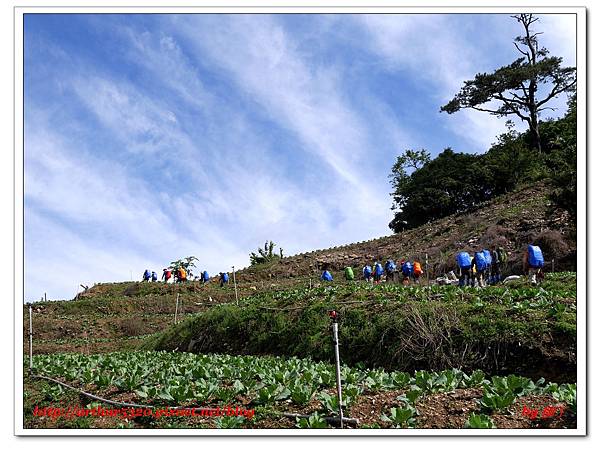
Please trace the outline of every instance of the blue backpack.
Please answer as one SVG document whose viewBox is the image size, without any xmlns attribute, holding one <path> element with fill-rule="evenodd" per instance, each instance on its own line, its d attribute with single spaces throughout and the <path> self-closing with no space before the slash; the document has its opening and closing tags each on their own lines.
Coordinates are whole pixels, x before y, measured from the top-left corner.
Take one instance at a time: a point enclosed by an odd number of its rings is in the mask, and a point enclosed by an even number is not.
<svg viewBox="0 0 600 449">
<path fill-rule="evenodd" d="M 457 263 L 459 267 L 464 269 L 466 268 L 470 268 L 471 264 L 471 260 L 470 256 L 468 252 L 460 252 L 456 257 Z"/>
<path fill-rule="evenodd" d="M 327 281 L 333 281 L 333 278 L 329 271 L 324 271 L 321 277 L 322 280 Z"/>
<path fill-rule="evenodd" d="M 413 267 L 411 263 L 409 262 L 405 262 L 402 267 L 402 271 L 405 276 L 407 276 L 411 275 L 413 271 Z"/>
<path fill-rule="evenodd" d="M 383 274 L 383 268 L 380 263 L 377 263 L 375 266 L 375 274 L 379 276 Z"/>
<path fill-rule="evenodd" d="M 150 274 L 149 270 L 145 270 L 144 274 L 143 275 L 144 279 L 149 279 L 151 275 Z"/>
<path fill-rule="evenodd" d="M 157 274 L 156 272 L 152 272 L 152 278 L 153 280 L 157 280 Z"/>
<path fill-rule="evenodd" d="M 204 271 L 202 275 L 204 281 L 209 281 L 209 275 L 207 271 Z"/>
<path fill-rule="evenodd" d="M 528 245 L 528 262 L 531 267 L 536 268 L 542 268 L 544 264 L 544 260 L 542 252 L 539 246 Z"/>
<path fill-rule="evenodd" d="M 363 276 L 367 278 L 371 276 L 372 274 L 372 269 L 370 265 L 366 265 L 363 269 Z"/>
<path fill-rule="evenodd" d="M 486 249 L 483 250 L 484 257 L 485 255 L 486 263 L 488 268 L 491 267 L 492 263 L 492 259 L 490 251 Z"/>
<path fill-rule="evenodd" d="M 484 271 L 487 267 L 487 263 L 485 255 L 483 252 L 476 252 L 475 255 L 475 261 L 478 272 Z"/>
<path fill-rule="evenodd" d="M 227 273 L 224 273 L 223 276 L 223 280 L 224 282 L 228 282 L 229 281 L 229 277 Z"/>
<path fill-rule="evenodd" d="M 396 266 L 392 260 L 388 260 L 385 265 L 385 270 L 388 272 L 393 272 L 396 268 Z"/>
</svg>

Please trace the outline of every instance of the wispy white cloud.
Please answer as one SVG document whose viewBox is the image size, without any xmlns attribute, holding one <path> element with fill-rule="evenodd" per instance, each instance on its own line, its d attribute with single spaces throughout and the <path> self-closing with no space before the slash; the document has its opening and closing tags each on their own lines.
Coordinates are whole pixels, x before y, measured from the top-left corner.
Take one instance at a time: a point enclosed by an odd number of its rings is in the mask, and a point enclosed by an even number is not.
<svg viewBox="0 0 600 449">
<path fill-rule="evenodd" d="M 178 18 L 177 27 L 198 48 L 203 56 L 208 55 L 214 63 L 223 68 L 236 82 L 237 86 L 261 104 L 274 120 L 297 135 L 303 144 L 303 149 L 316 155 L 327 164 L 340 177 L 361 192 L 368 196 L 368 185 L 363 182 L 356 166 L 369 146 L 365 124 L 359 115 L 345 101 L 338 85 L 339 75 L 330 69 L 307 65 L 280 24 L 270 16 L 229 16 L 219 19 L 219 33 L 212 33 L 213 24 L 207 24 L 205 18 Z"/>
</svg>

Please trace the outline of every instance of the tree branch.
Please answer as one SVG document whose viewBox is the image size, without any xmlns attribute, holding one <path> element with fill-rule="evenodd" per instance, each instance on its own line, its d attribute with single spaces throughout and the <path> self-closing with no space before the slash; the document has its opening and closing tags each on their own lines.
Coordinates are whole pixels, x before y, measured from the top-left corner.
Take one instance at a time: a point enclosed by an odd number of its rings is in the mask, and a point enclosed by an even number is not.
<svg viewBox="0 0 600 449">
<path fill-rule="evenodd" d="M 514 45 L 519 52 L 524 55 L 529 59 L 530 56 L 529 53 L 526 52 L 521 49 L 516 42 L 513 42 Z"/>
<path fill-rule="evenodd" d="M 541 106 L 559 94 L 570 89 L 570 88 L 576 84 L 576 79 L 560 88 L 558 84 L 555 84 L 551 91 L 545 99 L 538 102 L 537 105 L 538 107 Z"/>
<path fill-rule="evenodd" d="M 487 112 L 495 115 L 499 115 L 512 114 L 509 112 L 505 113 L 501 113 L 495 110 L 491 110 L 474 106 L 469 106 L 469 108 L 479 111 L 483 112 Z"/>
<path fill-rule="evenodd" d="M 525 86 L 523 81 L 521 81 L 520 85 L 522 90 L 525 97 L 526 98 L 528 98 L 527 87 Z"/>
<path fill-rule="evenodd" d="M 500 93 L 498 93 L 494 95 L 492 95 L 492 99 L 493 98 L 503 101 L 504 103 L 513 102 L 520 104 L 523 106 L 528 107 L 529 103 L 524 100 L 523 100 L 515 94 L 511 92 L 511 94 L 514 98 L 513 99 L 509 99 L 505 97 Z"/>
<path fill-rule="evenodd" d="M 501 94 L 499 92 L 497 97 L 492 96 L 495 98 L 501 100 L 504 104 L 506 106 L 512 110 L 514 114 L 515 114 L 523 120 L 527 121 L 529 124 L 529 118 L 524 115 L 517 109 L 516 109 L 512 103 L 513 100 L 508 99 Z M 521 104 L 526 107 L 530 107 L 528 103 L 518 102 L 516 102 Z"/>
</svg>

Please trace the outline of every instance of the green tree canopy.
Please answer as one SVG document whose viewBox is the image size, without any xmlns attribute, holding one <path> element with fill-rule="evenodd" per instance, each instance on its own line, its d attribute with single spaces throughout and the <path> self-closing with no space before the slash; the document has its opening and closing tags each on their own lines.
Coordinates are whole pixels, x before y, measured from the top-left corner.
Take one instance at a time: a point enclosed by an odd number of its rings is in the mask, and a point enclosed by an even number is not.
<svg viewBox="0 0 600 449">
<path fill-rule="evenodd" d="M 555 186 L 551 198 L 557 207 L 569 212 L 572 219 L 576 218 L 577 197 L 576 193 L 577 141 L 576 101 L 574 97 L 569 100 L 569 110 L 563 118 L 540 123 L 540 136 L 546 151 L 540 158 L 534 153 L 528 143 L 528 133 L 518 133 L 512 128 L 499 136 L 486 154 L 471 154 L 457 153 L 448 148 L 433 159 L 426 150 L 407 150 L 398 157 L 392 168 L 391 177 L 394 217 L 389 226 L 396 233 L 457 212 L 464 212 L 477 208 L 480 203 L 498 195 L 510 192 L 519 186 L 547 178 Z"/>
<path fill-rule="evenodd" d="M 409 176 L 401 168 L 407 153 L 399 157 L 393 169 L 392 178 L 394 205 L 393 209 L 398 211 L 390 224 L 390 228 L 397 232 L 420 225 L 434 219 L 443 217 L 456 212 L 467 211 L 495 194 L 492 174 L 482 161 L 481 156 L 454 152 L 451 148 L 447 148 L 433 160 L 429 160 L 429 155 L 425 158 L 426 162 Z"/>
</svg>

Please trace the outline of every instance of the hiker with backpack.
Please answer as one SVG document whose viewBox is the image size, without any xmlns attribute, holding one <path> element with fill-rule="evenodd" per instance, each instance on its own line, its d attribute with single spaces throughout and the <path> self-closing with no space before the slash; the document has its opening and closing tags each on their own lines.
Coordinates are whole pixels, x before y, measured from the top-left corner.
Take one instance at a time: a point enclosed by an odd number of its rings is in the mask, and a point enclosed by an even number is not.
<svg viewBox="0 0 600 449">
<path fill-rule="evenodd" d="M 372 280 L 372 267 L 368 264 L 364 266 L 362 271 L 363 275 L 363 279 L 368 282 L 371 282 Z"/>
<path fill-rule="evenodd" d="M 322 281 L 331 282 L 333 281 L 333 277 L 329 271 L 328 270 L 324 270 L 320 278 Z"/>
<path fill-rule="evenodd" d="M 375 284 L 379 284 L 381 280 L 382 275 L 384 274 L 384 270 L 382 266 L 379 262 L 376 262 L 374 266 L 374 282 Z"/>
<path fill-rule="evenodd" d="M 487 262 L 486 257 L 482 249 L 481 251 L 476 252 L 473 259 L 471 267 L 474 272 L 474 279 L 472 284 L 474 287 L 476 282 L 479 287 L 486 287 L 485 276 L 487 268 Z"/>
<path fill-rule="evenodd" d="M 415 260 L 414 262 L 413 260 L 413 278 L 416 282 L 420 283 L 420 278 L 423 273 L 422 267 L 419 261 Z"/>
<path fill-rule="evenodd" d="M 180 266 L 176 271 L 177 275 L 177 282 L 187 282 L 187 273 L 184 267 Z"/>
<path fill-rule="evenodd" d="M 500 283 L 502 281 L 501 270 L 501 264 L 506 262 L 507 255 L 503 248 L 492 245 L 491 248 L 492 261 L 491 270 L 491 283 L 492 285 Z"/>
<path fill-rule="evenodd" d="M 345 279 L 348 281 L 354 281 L 355 277 L 354 278 L 354 273 L 352 267 L 346 267 L 344 271 Z"/>
<path fill-rule="evenodd" d="M 229 278 L 228 273 L 226 273 L 220 272 L 219 275 L 220 283 L 220 287 L 222 287 L 229 282 Z"/>
<path fill-rule="evenodd" d="M 151 277 L 152 282 L 156 282 L 158 279 L 157 274 L 154 270 L 153 272 L 152 270 Z"/>
<path fill-rule="evenodd" d="M 473 259 L 469 253 L 464 250 L 456 255 L 456 265 L 458 265 L 458 271 L 459 275 L 458 280 L 458 286 L 463 287 L 471 285 L 472 286 L 474 281 L 473 276 L 472 261 Z"/>
<path fill-rule="evenodd" d="M 540 282 L 543 277 L 543 272 L 544 260 L 542 251 L 540 247 L 529 244 L 523 256 L 523 261 L 524 273 L 528 276 L 529 280 L 532 285 L 537 285 L 539 277 Z"/>
<path fill-rule="evenodd" d="M 165 283 L 167 283 L 171 277 L 171 270 L 164 267 L 163 272 L 161 279 L 164 280 Z"/>
<path fill-rule="evenodd" d="M 456 259 L 457 265 L 459 269 L 459 281 L 458 285 L 462 287 L 472 285 L 473 281 L 472 261 L 469 252 L 464 251 L 457 254 Z"/>
<path fill-rule="evenodd" d="M 151 278 L 151 274 L 149 270 L 147 269 L 146 269 L 143 274 L 143 281 L 148 282 L 149 282 Z"/>
<path fill-rule="evenodd" d="M 484 277 L 486 284 L 486 285 L 491 284 L 491 273 L 492 259 L 491 252 L 487 249 L 483 249 L 483 253 L 485 257 L 486 267 L 484 271 Z"/>
<path fill-rule="evenodd" d="M 203 271 L 201 279 L 203 284 L 208 283 L 210 278 L 208 273 L 205 269 L 205 271 Z"/>
<path fill-rule="evenodd" d="M 508 260 L 508 253 L 505 249 L 504 247 L 500 246 L 497 248 L 498 256 L 498 268 L 497 266 L 498 274 L 498 282 L 502 281 L 502 272 L 505 267 L 506 267 Z"/>
<path fill-rule="evenodd" d="M 413 264 L 409 261 L 405 261 L 401 266 L 401 268 L 403 276 L 403 285 L 408 285 L 410 280 L 413 276 L 414 275 Z"/>
<path fill-rule="evenodd" d="M 390 258 L 385 264 L 384 268 L 385 270 L 386 282 L 391 282 L 394 280 L 394 276 L 396 272 L 396 266 L 394 262 Z"/>
</svg>

